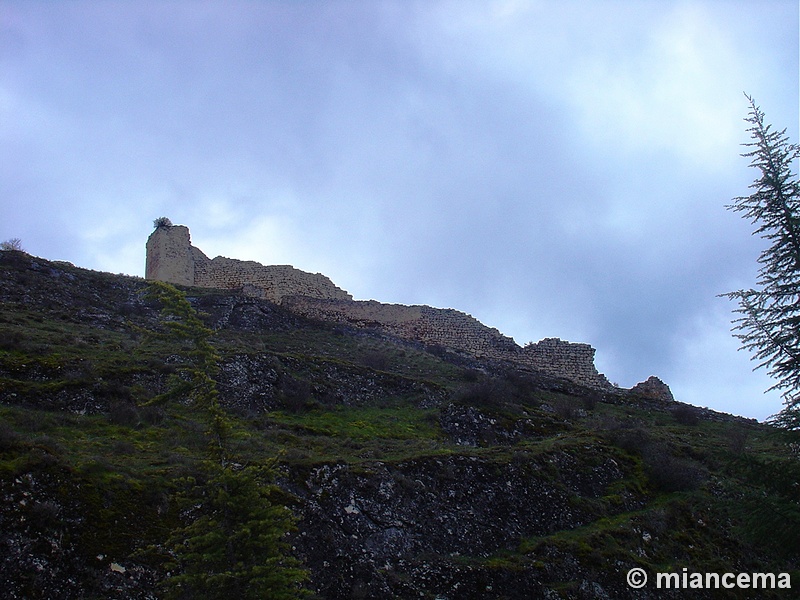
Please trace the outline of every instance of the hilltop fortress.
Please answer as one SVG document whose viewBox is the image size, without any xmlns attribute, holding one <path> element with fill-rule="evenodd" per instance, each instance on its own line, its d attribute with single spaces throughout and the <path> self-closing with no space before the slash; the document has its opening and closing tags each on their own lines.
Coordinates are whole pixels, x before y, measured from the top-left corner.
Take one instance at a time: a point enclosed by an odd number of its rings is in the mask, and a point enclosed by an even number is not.
<svg viewBox="0 0 800 600">
<path fill-rule="evenodd" d="M 550 338 L 522 347 L 496 329 L 485 326 L 472 316 L 455 310 L 381 303 L 373 300 L 357 301 L 322 274 L 311 274 L 287 265 L 267 266 L 254 262 L 218 257 L 210 259 L 199 249 L 191 245 L 189 228 L 172 224 L 160 223 L 146 241 L 146 279 L 186 286 L 235 290 L 279 304 L 299 315 L 321 320 L 377 329 L 398 337 L 440 346 L 476 357 L 508 361 L 583 385 L 603 389 L 612 387 L 606 378 L 594 366 L 595 349 L 587 344 L 566 342 L 556 338 Z"/>
</svg>

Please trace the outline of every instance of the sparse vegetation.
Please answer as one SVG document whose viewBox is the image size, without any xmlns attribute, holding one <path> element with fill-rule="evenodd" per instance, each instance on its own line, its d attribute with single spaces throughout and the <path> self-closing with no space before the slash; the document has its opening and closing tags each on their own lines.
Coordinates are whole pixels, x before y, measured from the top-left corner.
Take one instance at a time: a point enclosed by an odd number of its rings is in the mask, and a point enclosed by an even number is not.
<svg viewBox="0 0 800 600">
<path fill-rule="evenodd" d="M 162 216 L 154 220 L 153 225 L 155 229 L 161 228 L 165 228 L 172 227 L 173 225 L 170 219 Z"/>
<path fill-rule="evenodd" d="M 22 241 L 18 238 L 13 238 L 5 241 L 0 242 L 0 251 L 12 251 L 23 252 Z"/>
</svg>

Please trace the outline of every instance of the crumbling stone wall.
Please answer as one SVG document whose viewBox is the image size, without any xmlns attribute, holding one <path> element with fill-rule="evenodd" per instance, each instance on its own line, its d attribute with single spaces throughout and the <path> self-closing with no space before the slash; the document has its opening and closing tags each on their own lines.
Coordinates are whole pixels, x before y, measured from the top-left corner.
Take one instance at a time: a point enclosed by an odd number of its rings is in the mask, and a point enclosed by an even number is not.
<svg viewBox="0 0 800 600">
<path fill-rule="evenodd" d="M 522 349 L 522 355 L 520 361 L 535 369 L 555 375 L 569 374 L 568 377 L 574 381 L 593 387 L 610 387 L 610 383 L 604 375 L 598 373 L 594 364 L 595 349 L 588 344 L 567 342 L 557 338 L 546 338 L 537 343 L 529 344 Z"/>
<path fill-rule="evenodd" d="M 592 387 L 605 388 L 611 387 L 606 377 L 599 373 L 594 364 L 595 349 L 587 344 L 566 342 L 556 338 L 549 338 L 522 348 L 510 338 L 501 334 L 497 329 L 488 327 L 470 315 L 453 309 L 439 309 L 426 306 L 411 306 L 384 304 L 374 301 L 348 301 L 322 300 L 304 297 L 285 298 L 284 305 L 294 312 L 315 319 L 345 323 L 359 327 L 373 327 L 399 337 L 441 346 L 479 357 L 516 362 L 536 370 Z"/>
<path fill-rule="evenodd" d="M 182 285 L 224 289 L 237 289 L 250 296 L 259 297 L 281 304 L 298 314 L 320 320 L 346 323 L 359 327 L 373 327 L 402 338 L 440 346 L 481 358 L 512 361 L 536 370 L 592 387 L 610 388 L 608 380 L 595 369 L 594 362 L 595 349 L 587 344 L 576 344 L 552 338 L 522 348 L 512 339 L 485 325 L 470 315 L 456 310 L 380 303 L 375 301 L 353 301 L 351 295 L 336 286 L 324 275 L 307 273 L 289 266 L 265 266 L 252 261 L 243 261 L 221 257 L 210 259 L 200 250 L 191 245 L 188 227 L 178 226 L 158 226 L 147 241 L 146 278 Z"/>
<path fill-rule="evenodd" d="M 514 352 L 520 349 L 511 338 L 503 335 L 496 329 L 488 327 L 470 315 L 453 309 L 439 309 L 426 306 L 410 306 L 380 303 L 375 301 L 344 301 L 320 300 L 304 297 L 286 298 L 284 305 L 299 314 L 321 320 L 347 323 L 359 327 L 374 327 L 400 337 L 463 351 L 478 357 L 499 357 L 500 353 Z"/>
<path fill-rule="evenodd" d="M 348 293 L 334 285 L 331 280 L 322 274 L 314 274 L 305 272 L 288 265 L 279 265 L 265 266 L 253 261 L 242 261 L 221 257 L 210 260 L 198 249 L 193 248 L 194 264 L 194 285 L 201 287 L 229 289 L 240 289 L 247 295 L 263 298 L 279 303 L 286 297 L 298 295 L 309 297 L 347 300 L 352 298 Z"/>
<path fill-rule="evenodd" d="M 285 297 L 296 295 L 318 298 L 349 300 L 352 296 L 338 287 L 325 275 L 308 273 L 287 265 L 265 266 L 253 261 L 243 261 L 222 257 L 210 259 L 199 249 L 191 245 L 189 231 L 184 225 L 157 227 L 147 240 L 146 278 L 181 285 L 211 288 L 241 290 L 248 295 L 263 298 L 278 303 Z"/>
</svg>

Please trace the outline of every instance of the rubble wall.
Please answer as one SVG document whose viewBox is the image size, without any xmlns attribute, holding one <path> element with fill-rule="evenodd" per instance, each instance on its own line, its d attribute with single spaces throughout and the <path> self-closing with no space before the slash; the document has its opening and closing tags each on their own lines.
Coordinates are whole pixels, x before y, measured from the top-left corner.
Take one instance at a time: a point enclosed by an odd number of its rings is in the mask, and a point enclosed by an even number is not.
<svg viewBox="0 0 800 600">
<path fill-rule="evenodd" d="M 453 309 L 442 309 L 425 306 L 411 306 L 384 304 L 374 301 L 343 301 L 321 300 L 304 297 L 291 297 L 284 300 L 283 305 L 298 314 L 319 320 L 345 323 L 358 327 L 372 327 L 399 337 L 441 346 L 482 358 L 512 361 L 536 370 L 592 387 L 605 388 L 610 387 L 608 380 L 598 372 L 594 364 L 595 349 L 587 344 L 566 342 L 556 338 L 548 338 L 523 348 L 494 328 L 487 327 L 470 315 Z"/>
</svg>

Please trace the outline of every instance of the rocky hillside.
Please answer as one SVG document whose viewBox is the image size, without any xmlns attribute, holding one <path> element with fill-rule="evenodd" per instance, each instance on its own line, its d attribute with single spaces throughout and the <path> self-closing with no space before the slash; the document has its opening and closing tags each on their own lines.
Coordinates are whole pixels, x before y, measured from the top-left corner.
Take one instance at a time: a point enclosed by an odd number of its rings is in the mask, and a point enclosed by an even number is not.
<svg viewBox="0 0 800 600">
<path fill-rule="evenodd" d="M 627 587 L 627 571 L 639 566 L 653 578 L 657 572 L 790 572 L 793 590 L 800 586 L 799 436 L 760 424 L 664 399 L 655 382 L 634 390 L 594 390 L 510 363 L 494 362 L 390 336 L 387 332 L 311 320 L 261 299 L 221 291 L 186 288 L 187 297 L 214 331 L 212 340 L 220 356 L 218 380 L 221 404 L 238 427 L 237 454 L 254 461 L 277 457 L 275 472 L 281 500 L 297 517 L 296 529 L 289 533 L 291 551 L 310 573 L 305 588 L 317 598 L 790 598 L 790 590 L 671 590 Z M 163 408 L 144 404 L 165 389 L 184 349 L 147 338 L 161 323 L 160 306 L 144 296 L 147 283 L 141 279 L 94 272 L 9 251 L 0 253 L 0 586 L 4 598 L 158 598 L 161 583 L 172 574 L 157 550 L 176 526 L 192 516 L 178 509 L 175 481 L 195 474 L 206 443 L 204 425 L 190 401 Z"/>
</svg>

